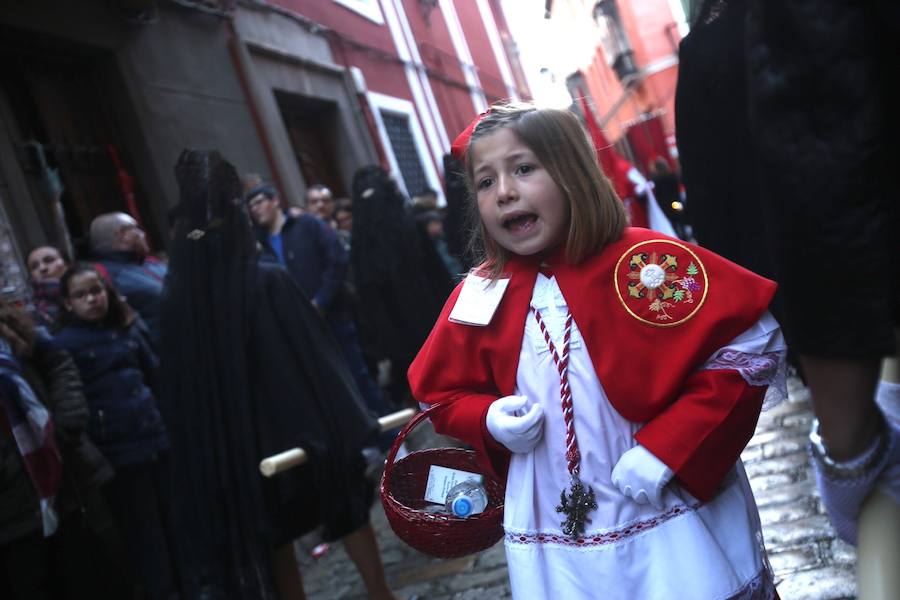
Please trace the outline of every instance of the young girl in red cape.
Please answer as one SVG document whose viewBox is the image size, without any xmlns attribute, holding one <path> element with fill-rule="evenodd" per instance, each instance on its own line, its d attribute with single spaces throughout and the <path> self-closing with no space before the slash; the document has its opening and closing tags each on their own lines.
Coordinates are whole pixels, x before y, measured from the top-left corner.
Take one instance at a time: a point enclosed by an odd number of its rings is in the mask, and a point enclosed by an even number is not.
<svg viewBox="0 0 900 600">
<path fill-rule="evenodd" d="M 646 229 L 626 227 L 622 206 L 597 163 L 595 152 L 577 118 L 568 111 L 500 104 L 479 117 L 454 143 L 454 152 L 463 160 L 478 210 L 485 260 L 453 293 L 408 374 L 413 394 L 423 404 L 448 404 L 432 417 L 436 430 L 469 443 L 480 453 L 484 469 L 506 483 L 504 518 L 505 544 L 513 596 L 520 599 L 769 599 L 778 598 L 765 556 L 757 509 L 739 455 L 751 437 L 766 395 L 784 395 L 784 345 L 778 325 L 767 310 L 776 285 L 703 249 Z"/>
</svg>

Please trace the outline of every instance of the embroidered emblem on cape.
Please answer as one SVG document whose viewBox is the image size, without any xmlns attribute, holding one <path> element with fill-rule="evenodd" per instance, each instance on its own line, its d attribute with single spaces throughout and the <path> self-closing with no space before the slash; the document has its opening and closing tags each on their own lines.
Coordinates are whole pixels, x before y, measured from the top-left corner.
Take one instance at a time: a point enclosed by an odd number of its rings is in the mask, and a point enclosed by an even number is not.
<svg viewBox="0 0 900 600">
<path fill-rule="evenodd" d="M 617 261 L 614 277 L 614 286 L 620 301 L 627 312 L 639 321 L 653 326 L 668 327 L 679 325 L 690 319 L 698 312 L 705 300 L 709 283 L 705 267 L 697 255 L 686 246 L 675 241 L 656 239 L 638 243 L 627 250 Z"/>
</svg>

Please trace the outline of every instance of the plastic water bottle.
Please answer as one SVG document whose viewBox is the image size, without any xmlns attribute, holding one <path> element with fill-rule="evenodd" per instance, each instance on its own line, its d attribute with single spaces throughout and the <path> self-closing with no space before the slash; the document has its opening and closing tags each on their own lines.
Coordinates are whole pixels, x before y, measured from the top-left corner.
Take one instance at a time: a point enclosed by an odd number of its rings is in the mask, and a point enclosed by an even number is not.
<svg viewBox="0 0 900 600">
<path fill-rule="evenodd" d="M 445 505 L 447 511 L 455 516 L 463 518 L 469 517 L 484 511 L 487 506 L 488 500 L 486 492 L 483 486 L 476 482 L 472 481 L 464 481 L 451 488 L 448 492 Z"/>
</svg>

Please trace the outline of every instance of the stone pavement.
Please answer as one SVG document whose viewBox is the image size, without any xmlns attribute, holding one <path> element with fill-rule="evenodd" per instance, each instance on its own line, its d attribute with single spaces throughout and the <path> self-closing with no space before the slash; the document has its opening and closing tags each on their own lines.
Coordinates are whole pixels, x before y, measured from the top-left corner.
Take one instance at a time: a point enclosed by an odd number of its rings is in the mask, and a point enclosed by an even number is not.
<svg viewBox="0 0 900 600">
<path fill-rule="evenodd" d="M 779 593 L 783 600 L 839 600 L 855 598 L 855 550 L 837 539 L 827 521 L 816 490 L 805 447 L 806 436 L 812 419 L 808 391 L 794 378 L 789 383 L 789 400 L 762 415 L 755 435 L 742 455 L 759 508 L 766 542 Z M 409 548 L 392 533 L 380 505 L 377 501 L 372 510 L 372 518 L 390 583 L 401 598 L 425 600 L 466 600 L 511 598 L 502 542 L 477 555 L 451 560 L 431 559 Z M 366 594 L 356 571 L 340 544 L 336 544 L 321 558 L 312 558 L 309 551 L 319 542 L 313 534 L 299 541 L 296 548 L 309 600 L 364 600 Z M 410 444 L 416 447 L 436 445 L 433 433 L 426 431 L 423 424 Z"/>
<path fill-rule="evenodd" d="M 742 456 L 758 506 L 770 562 L 776 576 L 777 589 L 782 600 L 834 600 L 856 598 L 855 570 L 856 556 L 854 548 L 837 539 L 825 515 L 815 483 L 806 448 L 806 442 L 812 419 L 808 390 L 795 378 L 788 381 L 789 400 L 763 413 L 754 436 Z"/>
</svg>

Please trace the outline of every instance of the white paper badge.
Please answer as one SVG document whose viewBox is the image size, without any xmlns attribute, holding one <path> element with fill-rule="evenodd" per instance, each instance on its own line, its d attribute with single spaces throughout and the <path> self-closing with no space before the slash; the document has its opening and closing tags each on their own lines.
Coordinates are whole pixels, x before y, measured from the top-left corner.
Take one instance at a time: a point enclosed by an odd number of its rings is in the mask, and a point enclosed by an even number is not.
<svg viewBox="0 0 900 600">
<path fill-rule="evenodd" d="M 466 481 L 473 481 L 477 483 L 481 483 L 483 478 L 480 474 L 459 470 L 449 468 L 431 464 L 429 472 L 424 499 L 427 501 L 439 504 L 445 504 L 448 491 L 457 484 Z"/>
<path fill-rule="evenodd" d="M 502 298 L 509 283 L 510 278 L 492 280 L 473 271 L 467 275 L 461 291 L 449 316 L 450 321 L 463 324 L 478 326 L 485 326 L 489 324 Z"/>
</svg>

